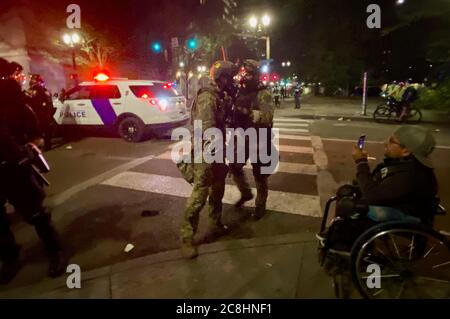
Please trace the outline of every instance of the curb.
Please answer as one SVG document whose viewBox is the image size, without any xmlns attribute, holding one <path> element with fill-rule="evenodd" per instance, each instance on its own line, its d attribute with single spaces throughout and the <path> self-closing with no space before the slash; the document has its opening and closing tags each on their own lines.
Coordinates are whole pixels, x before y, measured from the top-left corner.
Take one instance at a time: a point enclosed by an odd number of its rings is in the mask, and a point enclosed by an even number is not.
<svg viewBox="0 0 450 319">
<path fill-rule="evenodd" d="M 245 249 L 268 246 L 279 246 L 297 243 L 302 243 L 315 242 L 316 239 L 313 233 L 300 233 L 296 234 L 291 234 L 257 238 L 233 240 L 213 243 L 199 246 L 199 256 L 196 258 L 200 258 L 204 255 L 214 254 L 219 252 Z M 179 249 L 176 249 L 137 258 L 111 265 L 91 270 L 82 273 L 82 282 L 86 282 L 103 277 L 109 277 L 117 273 L 128 271 L 137 268 L 184 259 Z M 48 292 L 62 288 L 66 288 L 66 277 L 62 277 L 55 279 L 47 279 L 32 285 L 20 287 L 5 291 L 0 293 L 0 299 L 19 298 L 37 298 L 35 296 Z"/>
</svg>

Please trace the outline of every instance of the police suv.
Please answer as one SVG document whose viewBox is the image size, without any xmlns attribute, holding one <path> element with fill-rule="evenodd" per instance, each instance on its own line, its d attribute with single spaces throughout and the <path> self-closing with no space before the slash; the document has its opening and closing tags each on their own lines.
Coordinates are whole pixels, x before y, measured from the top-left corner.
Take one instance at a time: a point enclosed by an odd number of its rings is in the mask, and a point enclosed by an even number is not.
<svg viewBox="0 0 450 319">
<path fill-rule="evenodd" d="M 57 124 L 64 127 L 73 126 L 106 127 L 115 129 L 124 140 L 131 142 L 140 142 L 149 130 L 155 133 L 160 133 L 176 127 L 182 126 L 188 122 L 190 115 L 186 107 L 186 99 L 173 88 L 171 83 L 167 83 L 160 81 L 118 79 L 110 78 L 105 74 L 98 74 L 93 82 L 82 82 L 77 86 L 67 91 L 54 102 L 56 109 L 54 117 Z"/>
</svg>

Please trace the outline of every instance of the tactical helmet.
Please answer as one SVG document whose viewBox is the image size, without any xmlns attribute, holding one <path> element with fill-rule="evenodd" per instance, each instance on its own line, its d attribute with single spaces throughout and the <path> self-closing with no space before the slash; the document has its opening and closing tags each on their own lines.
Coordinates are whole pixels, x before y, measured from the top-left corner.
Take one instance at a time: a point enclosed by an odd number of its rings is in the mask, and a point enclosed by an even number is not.
<svg viewBox="0 0 450 319">
<path fill-rule="evenodd" d="M 238 70 L 238 66 L 235 64 L 229 61 L 224 61 L 221 60 L 214 62 L 210 70 L 210 77 L 215 81 L 216 81 L 222 76 L 224 76 L 228 78 L 232 78 L 237 74 Z"/>
<path fill-rule="evenodd" d="M 30 83 L 29 81 L 30 86 L 37 85 L 44 85 L 44 81 L 41 75 L 37 74 L 32 74 L 30 77 Z"/>
<path fill-rule="evenodd" d="M 258 61 L 251 59 L 246 59 L 243 63 L 243 67 L 246 73 L 249 73 L 253 75 L 257 75 L 259 72 L 260 64 Z"/>
<path fill-rule="evenodd" d="M 16 62 L 10 62 L 3 58 L 0 58 L 0 78 L 8 78 L 13 76 L 17 73 L 19 73 L 24 69 L 21 65 Z"/>
</svg>

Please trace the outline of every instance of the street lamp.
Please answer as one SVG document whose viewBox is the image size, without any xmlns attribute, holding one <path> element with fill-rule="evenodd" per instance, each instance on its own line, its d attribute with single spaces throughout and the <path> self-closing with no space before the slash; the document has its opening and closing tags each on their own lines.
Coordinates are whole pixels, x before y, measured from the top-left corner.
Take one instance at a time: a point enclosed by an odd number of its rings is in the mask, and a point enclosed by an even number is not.
<svg viewBox="0 0 450 319">
<path fill-rule="evenodd" d="M 75 46 L 81 42 L 81 39 L 78 33 L 75 32 L 71 34 L 65 33 L 63 36 L 63 42 L 71 48 L 72 58 L 72 64 L 74 72 L 76 72 L 76 68 L 75 51 Z"/>
<path fill-rule="evenodd" d="M 397 0 L 397 5 L 401 5 L 404 4 L 405 1 L 403 0 Z"/>
<path fill-rule="evenodd" d="M 255 16 L 254 15 L 250 17 L 248 21 L 251 28 L 258 32 L 263 30 L 262 29 L 262 25 L 263 27 L 267 27 L 269 26 L 271 22 L 271 18 L 269 15 L 265 14 L 259 19 Z M 267 40 L 266 41 L 266 59 L 269 60 L 270 58 L 270 39 L 269 35 L 266 35 L 258 38 L 263 39 Z M 257 38 L 259 37 L 254 37 Z"/>
<path fill-rule="evenodd" d="M 270 24 L 271 20 L 270 16 L 268 16 L 267 14 L 262 17 L 262 21 L 263 25 L 267 27 Z"/>
<path fill-rule="evenodd" d="M 185 66 L 185 64 L 182 60 L 179 64 L 180 69 L 181 68 L 184 68 Z"/>
<path fill-rule="evenodd" d="M 251 16 L 253 17 L 250 17 L 249 21 L 249 25 L 253 28 L 256 28 L 258 24 L 258 20 L 255 16 Z"/>
</svg>

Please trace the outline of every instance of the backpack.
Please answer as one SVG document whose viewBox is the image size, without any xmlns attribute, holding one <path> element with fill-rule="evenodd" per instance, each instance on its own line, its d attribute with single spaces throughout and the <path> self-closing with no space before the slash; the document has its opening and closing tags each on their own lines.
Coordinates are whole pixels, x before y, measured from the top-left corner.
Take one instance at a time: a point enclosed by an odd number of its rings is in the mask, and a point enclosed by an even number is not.
<svg viewBox="0 0 450 319">
<path fill-rule="evenodd" d="M 189 184 L 193 184 L 194 180 L 194 173 L 193 150 L 193 143 L 191 143 L 191 149 L 189 154 L 185 155 L 180 162 L 176 164 L 178 169 L 182 175 L 182 176 Z M 197 107 L 197 103 L 198 97 L 201 93 L 205 92 L 209 92 L 216 96 L 217 92 L 214 88 L 210 87 L 204 87 L 199 90 L 196 97 L 192 103 L 191 112 L 191 123 L 193 124 L 194 119 L 193 115 Z M 216 105 L 220 105 L 218 102 Z"/>
</svg>

